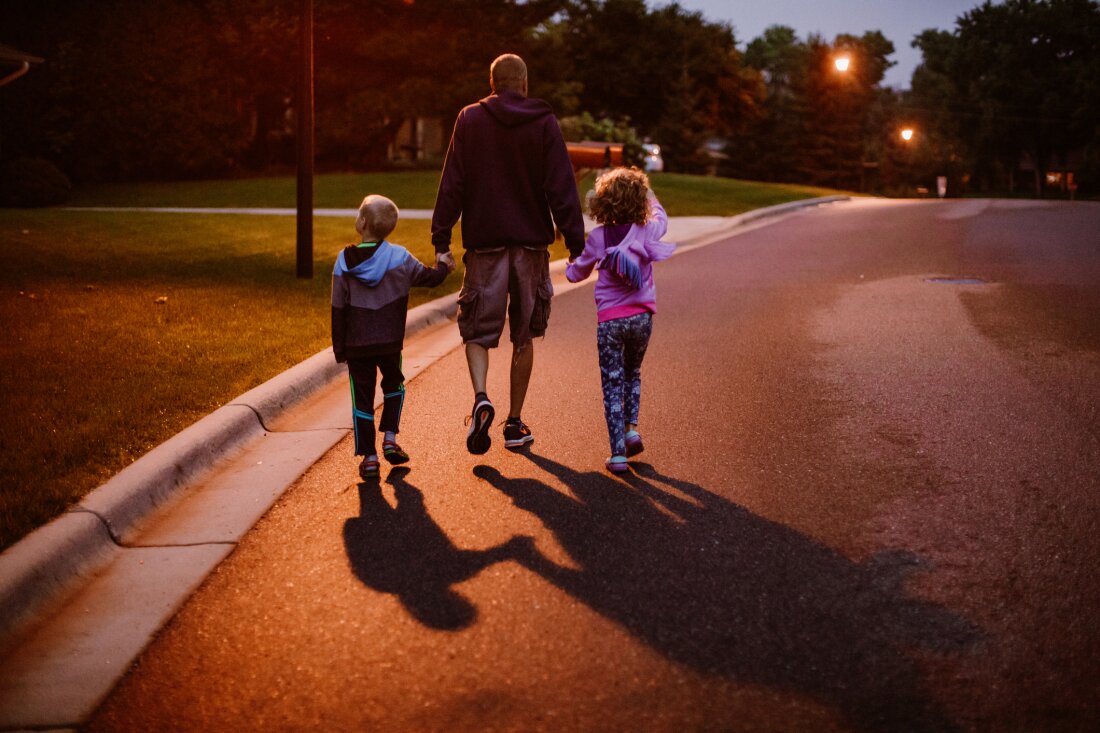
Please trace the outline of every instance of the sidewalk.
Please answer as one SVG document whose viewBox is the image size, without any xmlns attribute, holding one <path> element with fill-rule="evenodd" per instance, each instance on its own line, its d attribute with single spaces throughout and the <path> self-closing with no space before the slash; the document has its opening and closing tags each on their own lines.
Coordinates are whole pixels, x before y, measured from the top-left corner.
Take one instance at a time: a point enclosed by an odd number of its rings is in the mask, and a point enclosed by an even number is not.
<svg viewBox="0 0 1100 733">
<path fill-rule="evenodd" d="M 286 489 L 348 433 L 351 427 L 344 371 L 327 349 L 221 408 L 157 448 L 110 480 L 63 516 L 0 555 L 0 650 L 6 659 L 0 674 L 0 730 L 21 727 L 44 729 L 76 726 L 86 721 L 144 647 Z M 461 343 L 453 323 L 457 293 L 414 309 L 409 315 L 405 359 L 408 381 Z M 667 240 L 679 243 L 681 253 L 750 230 L 749 223 L 844 197 L 796 202 L 735 217 L 673 218 Z M 578 287 L 563 280 L 564 261 L 551 265 L 557 294 Z"/>
</svg>

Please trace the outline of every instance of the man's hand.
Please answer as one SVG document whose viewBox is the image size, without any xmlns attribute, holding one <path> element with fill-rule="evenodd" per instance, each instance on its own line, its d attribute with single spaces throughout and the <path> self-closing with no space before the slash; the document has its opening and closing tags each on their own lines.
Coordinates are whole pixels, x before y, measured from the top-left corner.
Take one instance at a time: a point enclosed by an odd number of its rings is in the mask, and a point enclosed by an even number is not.
<svg viewBox="0 0 1100 733">
<path fill-rule="evenodd" d="M 449 274 L 456 269 L 456 262 L 450 251 L 445 252 L 437 252 L 435 261 L 444 263 Z"/>
</svg>

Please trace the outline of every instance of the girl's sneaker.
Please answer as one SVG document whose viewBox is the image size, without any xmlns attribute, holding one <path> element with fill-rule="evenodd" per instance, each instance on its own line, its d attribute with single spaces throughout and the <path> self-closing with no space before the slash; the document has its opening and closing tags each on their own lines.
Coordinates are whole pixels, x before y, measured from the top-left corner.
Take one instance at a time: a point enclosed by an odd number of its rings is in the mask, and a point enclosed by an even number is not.
<svg viewBox="0 0 1100 733">
<path fill-rule="evenodd" d="M 383 441 L 383 456 L 390 464 L 397 465 L 406 463 L 410 460 L 409 455 L 394 441 Z"/>
<path fill-rule="evenodd" d="M 640 435 L 636 430 L 631 430 L 625 434 L 625 451 L 627 457 L 634 456 L 644 451 L 644 445 Z"/>
<path fill-rule="evenodd" d="M 363 457 L 359 467 L 359 474 L 363 480 L 374 478 L 378 478 L 380 474 L 379 470 L 380 466 L 377 455 Z"/>
<path fill-rule="evenodd" d="M 629 471 L 629 465 L 625 456 L 612 456 L 606 460 L 605 465 L 608 470 L 613 473 L 624 473 Z"/>
</svg>

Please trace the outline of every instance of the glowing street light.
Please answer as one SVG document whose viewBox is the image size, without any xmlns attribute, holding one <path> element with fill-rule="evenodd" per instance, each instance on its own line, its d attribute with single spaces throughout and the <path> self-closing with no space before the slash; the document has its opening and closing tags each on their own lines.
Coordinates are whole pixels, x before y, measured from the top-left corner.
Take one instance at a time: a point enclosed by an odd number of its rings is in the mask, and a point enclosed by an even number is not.
<svg viewBox="0 0 1100 733">
<path fill-rule="evenodd" d="M 913 138 L 915 133 L 912 128 L 907 127 L 900 130 L 900 136 L 904 142 L 910 142 Z"/>
<path fill-rule="evenodd" d="M 840 55 L 834 58 L 834 65 L 837 71 L 843 73 L 847 72 L 850 66 L 851 60 L 848 55 Z"/>
</svg>

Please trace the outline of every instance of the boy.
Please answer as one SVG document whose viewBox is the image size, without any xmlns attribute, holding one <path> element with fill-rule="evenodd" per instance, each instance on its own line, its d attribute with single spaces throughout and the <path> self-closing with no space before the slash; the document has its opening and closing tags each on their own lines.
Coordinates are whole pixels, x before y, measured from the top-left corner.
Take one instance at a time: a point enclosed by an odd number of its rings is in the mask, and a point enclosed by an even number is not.
<svg viewBox="0 0 1100 733">
<path fill-rule="evenodd" d="M 374 401 L 376 377 L 379 371 L 384 399 L 380 428 L 384 431 L 383 455 L 390 464 L 403 464 L 410 458 L 396 441 L 405 391 L 401 366 L 409 290 L 411 286 L 433 287 L 441 283 L 453 268 L 447 261 L 439 261 L 429 270 L 405 249 L 384 239 L 395 229 L 399 214 L 397 206 L 385 196 L 369 195 L 361 203 L 355 225 L 362 241 L 344 248 L 337 257 L 332 278 L 332 338 L 334 355 L 338 363 L 347 362 L 352 389 L 355 454 L 364 456 L 358 470 L 363 479 L 379 477 L 379 460 L 375 450 Z"/>
</svg>

